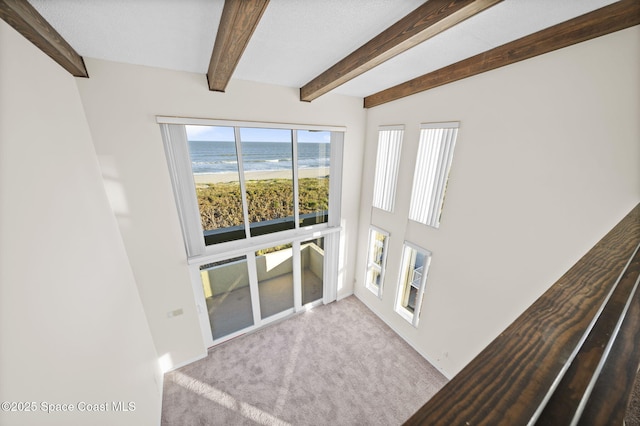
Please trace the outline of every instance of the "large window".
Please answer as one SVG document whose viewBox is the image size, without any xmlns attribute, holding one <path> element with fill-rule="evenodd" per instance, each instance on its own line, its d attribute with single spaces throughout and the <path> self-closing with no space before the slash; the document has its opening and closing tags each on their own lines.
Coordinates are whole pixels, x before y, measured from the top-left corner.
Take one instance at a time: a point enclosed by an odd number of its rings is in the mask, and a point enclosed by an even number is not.
<svg viewBox="0 0 640 426">
<path fill-rule="evenodd" d="M 439 227 L 446 188 L 458 131 L 459 123 L 446 123 L 424 124 L 421 127 L 419 146 L 414 176 L 409 215 L 409 219 L 437 228 Z"/>
<path fill-rule="evenodd" d="M 371 227 L 369 233 L 368 254 L 366 276 L 366 287 L 380 298 L 382 297 L 382 292 L 387 252 L 387 247 L 389 234 L 387 232 Z"/>
<path fill-rule="evenodd" d="M 300 226 L 307 226 L 322 223 L 328 220 L 327 214 L 329 210 L 329 184 L 331 169 L 330 153 L 331 145 L 327 142 L 331 140 L 331 133 L 327 131 L 319 131 L 297 130 L 297 167 L 299 187 L 298 191 L 299 207 L 299 220 Z"/>
<path fill-rule="evenodd" d="M 392 212 L 394 208 L 394 202 L 397 183 L 397 179 L 402 143 L 404 132 L 403 127 L 399 126 L 384 126 L 379 129 L 378 136 L 378 144 L 374 182 L 374 187 L 373 206 L 386 211 Z"/>
<path fill-rule="evenodd" d="M 233 127 L 193 126 L 186 126 L 190 159 L 201 222 L 205 240 L 207 244 L 245 238 L 245 222 L 243 210 L 243 193 L 241 185 L 234 132 Z"/>
<path fill-rule="evenodd" d="M 194 256 L 206 254 L 206 247 L 227 242 L 247 239 L 283 231 L 305 229 L 312 226 L 339 226 L 342 131 L 326 128 L 256 124 L 184 119 L 185 124 L 173 124 L 180 119 L 159 118 L 161 125 L 188 254 Z"/>
<path fill-rule="evenodd" d="M 246 195 L 250 232 L 251 236 L 255 236 L 278 231 L 295 228 L 294 211 L 293 145 L 291 130 L 281 129 L 251 128 L 239 128 L 242 155 L 241 160 L 246 188 Z"/>
<path fill-rule="evenodd" d="M 421 309 L 422 301 L 426 283 L 427 274 L 431 258 L 431 253 L 410 243 L 405 242 L 403 251 L 401 271 L 395 310 L 399 314 L 413 325 L 417 327 Z"/>
</svg>

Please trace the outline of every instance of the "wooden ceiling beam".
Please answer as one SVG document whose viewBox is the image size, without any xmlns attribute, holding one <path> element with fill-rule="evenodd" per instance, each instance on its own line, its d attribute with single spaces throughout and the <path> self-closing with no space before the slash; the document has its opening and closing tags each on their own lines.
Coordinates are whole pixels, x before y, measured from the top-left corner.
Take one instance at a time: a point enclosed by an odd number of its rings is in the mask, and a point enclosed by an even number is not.
<svg viewBox="0 0 640 426">
<path fill-rule="evenodd" d="M 502 1 L 503 0 L 430 0 L 417 8 L 362 46 L 322 73 L 300 89 L 300 100 L 309 102 L 395 56 L 448 29 L 470 17 Z"/>
<path fill-rule="evenodd" d="M 227 85 L 243 53 L 270 0 L 225 0 L 224 6 L 211 58 L 207 75 L 210 90 L 224 92 Z"/>
<path fill-rule="evenodd" d="M 25 0 L 0 0 L 0 17 L 21 34 L 75 77 L 88 77 L 88 73 L 82 58 L 64 39 L 42 16 L 38 11 Z"/>
<path fill-rule="evenodd" d="M 368 96 L 364 100 L 364 108 L 370 108 L 421 92 L 439 86 L 469 77 L 569 46 L 617 31 L 640 24 L 640 2 L 636 0 L 623 0 L 605 7 L 543 30 L 461 61 Z"/>
</svg>

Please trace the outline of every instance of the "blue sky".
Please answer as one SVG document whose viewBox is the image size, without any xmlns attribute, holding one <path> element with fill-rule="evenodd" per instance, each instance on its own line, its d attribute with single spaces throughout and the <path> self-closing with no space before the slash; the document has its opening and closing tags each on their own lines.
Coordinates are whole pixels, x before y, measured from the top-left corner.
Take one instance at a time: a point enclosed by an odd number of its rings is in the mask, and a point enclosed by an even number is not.
<svg viewBox="0 0 640 426">
<path fill-rule="evenodd" d="M 201 141 L 234 141 L 234 135 L 233 128 L 229 127 L 209 126 L 197 126 L 185 125 L 186 128 L 188 140 Z M 291 142 L 291 130 L 282 129 L 240 128 L 241 140 L 249 142 L 259 141 L 272 142 Z M 318 143 L 326 143 L 330 142 L 330 132 L 326 131 L 318 132 L 304 131 L 298 130 L 298 141 L 301 143 L 309 142 Z"/>
</svg>

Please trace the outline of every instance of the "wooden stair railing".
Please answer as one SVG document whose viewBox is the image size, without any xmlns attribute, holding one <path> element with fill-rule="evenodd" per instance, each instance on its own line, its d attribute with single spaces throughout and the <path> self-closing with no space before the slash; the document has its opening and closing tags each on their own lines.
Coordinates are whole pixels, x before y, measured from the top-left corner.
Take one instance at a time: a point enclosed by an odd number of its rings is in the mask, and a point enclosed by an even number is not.
<svg viewBox="0 0 640 426">
<path fill-rule="evenodd" d="M 640 203 L 633 210 L 502 333 L 407 421 L 404 425 L 525 425 L 622 424 L 640 360 Z"/>
</svg>

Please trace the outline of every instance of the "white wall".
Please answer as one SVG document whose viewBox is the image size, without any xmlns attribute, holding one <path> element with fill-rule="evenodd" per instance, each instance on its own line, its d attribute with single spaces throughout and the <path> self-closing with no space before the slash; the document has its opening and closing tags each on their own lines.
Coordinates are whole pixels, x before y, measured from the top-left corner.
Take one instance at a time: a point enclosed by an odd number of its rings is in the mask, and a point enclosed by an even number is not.
<svg viewBox="0 0 640 426">
<path fill-rule="evenodd" d="M 203 355 L 205 350 L 200 333 L 183 243 L 159 127 L 154 118 L 158 115 L 303 124 L 347 126 L 344 146 L 345 166 L 342 202 L 343 224 L 346 230 L 342 263 L 342 284 L 337 297 L 351 294 L 353 286 L 353 268 L 348 268 L 355 263 L 355 247 L 360 195 L 360 184 L 366 112 L 362 109 L 362 99 L 331 95 L 308 104 L 300 102 L 296 89 L 233 80 L 225 93 L 209 92 L 205 75 L 178 72 L 88 59 L 87 63 L 90 79 L 78 80 L 78 86 L 105 179 L 110 189 L 110 194 L 158 352 L 162 356 L 168 353 L 173 365 L 179 365 Z M 182 308 L 184 315 L 168 318 L 167 312 Z"/>
<path fill-rule="evenodd" d="M 365 164 L 375 164 L 378 125 L 402 124 L 406 125 L 395 213 L 371 211 L 373 168 L 364 169 L 355 293 L 412 345 L 451 377 L 457 373 L 640 201 L 640 27 L 618 32 L 368 110 Z M 461 121 L 440 228 L 436 230 L 407 220 L 420 122 Z M 401 247 L 405 238 L 433 252 L 419 327 L 414 328 L 393 311 L 400 265 Z M 364 287 L 367 229 L 369 222 L 391 233 L 383 300 L 378 299 Z"/>
<path fill-rule="evenodd" d="M 0 401 L 36 402 L 38 411 L 34 413 L 0 411 L 0 424 L 23 425 L 60 424 L 125 425 L 160 424 L 161 385 L 154 346 L 122 240 L 101 179 L 98 163 L 74 78 L 1 20 L 0 23 Z M 42 413 L 40 403 L 71 404 L 77 409 L 80 402 L 110 404 L 114 401 L 135 402 L 135 412 L 88 412 Z"/>
</svg>

